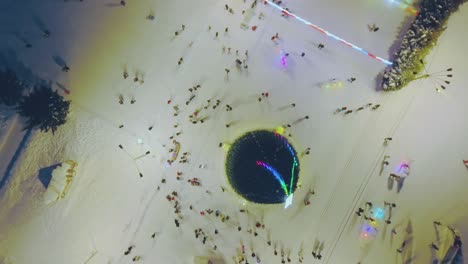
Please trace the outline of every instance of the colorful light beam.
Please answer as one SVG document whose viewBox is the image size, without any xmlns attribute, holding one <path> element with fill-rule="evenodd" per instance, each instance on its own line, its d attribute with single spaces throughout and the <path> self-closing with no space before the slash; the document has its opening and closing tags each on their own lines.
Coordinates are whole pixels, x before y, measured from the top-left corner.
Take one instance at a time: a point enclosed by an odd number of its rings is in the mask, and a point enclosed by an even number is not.
<svg viewBox="0 0 468 264">
<path fill-rule="evenodd" d="M 287 148 L 290 152 L 292 157 L 293 157 L 293 164 L 291 170 L 291 179 L 289 189 L 289 193 L 292 193 L 292 185 L 294 181 L 294 171 L 296 166 L 297 168 L 298 164 L 298 163 L 296 159 L 295 154 L 292 148 L 284 136 L 280 135 L 282 134 L 275 133 L 275 135 L 279 137 L 283 142 Z"/>
<path fill-rule="evenodd" d="M 399 1 L 395 0 L 391 0 L 389 1 L 393 4 L 394 3 L 398 5 L 399 5 L 399 7 L 410 13 L 412 13 L 414 15 L 418 15 L 419 13 L 419 12 L 416 8 L 411 5 L 411 1 L 405 1 L 408 3 L 406 3 Z"/>
<path fill-rule="evenodd" d="M 381 220 L 384 218 L 385 214 L 385 210 L 383 210 L 383 209 L 379 207 L 380 208 L 376 208 L 373 213 L 373 217 L 376 219 Z"/>
<path fill-rule="evenodd" d="M 286 184 L 285 183 L 282 176 L 273 168 L 269 165 L 261 161 L 256 161 L 256 164 L 265 168 L 270 171 L 273 175 L 278 181 L 280 184 L 286 195 L 286 196 L 290 196 L 289 195 Z"/>
<path fill-rule="evenodd" d="M 383 63 L 387 65 L 392 65 L 393 63 L 364 50 L 361 48 L 325 30 L 300 17 L 283 8 L 272 2 L 268 0 L 263 0 L 264 4 L 268 4 L 272 6 L 282 12 L 282 14 L 293 17 L 297 20 L 301 21 L 302 22 L 308 26 L 340 42 L 341 43 L 358 51 L 365 55 L 366 55 Z"/>
</svg>

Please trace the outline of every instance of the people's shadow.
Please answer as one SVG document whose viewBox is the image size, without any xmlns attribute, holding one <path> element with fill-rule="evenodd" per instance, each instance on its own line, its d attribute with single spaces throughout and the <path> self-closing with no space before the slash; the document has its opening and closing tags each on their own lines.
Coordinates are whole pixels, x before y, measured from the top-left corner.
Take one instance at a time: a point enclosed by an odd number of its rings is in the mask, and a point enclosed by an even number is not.
<svg viewBox="0 0 468 264">
<path fill-rule="evenodd" d="M 404 182 L 406 178 L 407 177 L 404 177 L 400 178 L 397 182 L 397 193 L 400 193 L 401 189 L 402 190 Z"/>
<path fill-rule="evenodd" d="M 24 37 L 20 34 L 21 33 L 16 32 L 11 33 L 14 35 L 17 40 L 18 40 L 23 44 L 28 46 L 29 44 L 29 47 L 32 47 L 32 44 Z"/>
<path fill-rule="evenodd" d="M 42 32 L 49 31 L 46 25 L 45 24 L 38 16 L 34 15 L 32 18 L 32 19 L 34 23 Z"/>
<path fill-rule="evenodd" d="M 107 7 L 119 7 L 122 5 L 119 3 L 108 3 L 104 5 Z"/>
<path fill-rule="evenodd" d="M 387 184 L 387 188 L 390 192 L 393 188 L 394 182 L 394 180 L 390 175 L 388 178 Z"/>
<path fill-rule="evenodd" d="M 61 57 L 57 55 L 55 55 L 51 57 L 53 58 L 53 59 L 56 64 L 62 68 L 66 66 L 67 66 L 67 65 L 64 59 Z"/>
</svg>

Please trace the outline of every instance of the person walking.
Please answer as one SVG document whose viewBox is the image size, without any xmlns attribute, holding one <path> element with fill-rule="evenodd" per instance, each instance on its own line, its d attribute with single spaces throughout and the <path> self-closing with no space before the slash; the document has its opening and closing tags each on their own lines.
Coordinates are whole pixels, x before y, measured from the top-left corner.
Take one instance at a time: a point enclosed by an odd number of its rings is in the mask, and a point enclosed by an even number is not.
<svg viewBox="0 0 468 264">
<path fill-rule="evenodd" d="M 359 206 L 358 211 L 354 212 L 359 216 L 362 216 L 362 214 L 364 211 L 364 209 L 360 207 Z"/>
<path fill-rule="evenodd" d="M 134 247 L 136 246 L 132 245 L 128 247 L 128 248 L 124 253 L 124 255 L 129 255 Z"/>
<path fill-rule="evenodd" d="M 334 112 L 334 114 L 337 114 L 343 111 L 347 110 L 347 107 L 340 107 L 342 108 L 337 108 Z"/>
<path fill-rule="evenodd" d="M 380 106 L 380 104 L 377 104 L 375 105 L 370 109 L 374 110 L 378 109 Z"/>
</svg>

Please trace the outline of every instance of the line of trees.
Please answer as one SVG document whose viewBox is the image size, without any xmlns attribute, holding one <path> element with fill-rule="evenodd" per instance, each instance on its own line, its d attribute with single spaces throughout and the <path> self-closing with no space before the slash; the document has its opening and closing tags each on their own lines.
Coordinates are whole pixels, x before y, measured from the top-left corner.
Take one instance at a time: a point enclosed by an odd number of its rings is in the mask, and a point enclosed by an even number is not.
<svg viewBox="0 0 468 264">
<path fill-rule="evenodd" d="M 398 90 L 402 88 L 414 79 L 415 75 L 423 69 L 421 62 L 435 44 L 443 31 L 450 15 L 454 12 L 458 10 L 459 6 L 468 0 L 422 0 L 420 6 L 420 11 L 416 18 L 404 36 L 399 50 L 394 53 L 394 58 L 393 65 L 384 72 L 382 82 L 382 88 L 385 90 Z"/>
<path fill-rule="evenodd" d="M 0 104 L 16 110 L 16 112 L 26 119 L 24 130 L 38 128 L 42 131 L 46 132 L 50 130 L 54 133 L 58 127 L 62 125 L 66 122 L 69 111 L 70 101 L 67 101 L 49 86 L 44 84 L 38 84 L 30 88 L 20 79 L 14 71 L 8 69 L 0 71 Z"/>
</svg>

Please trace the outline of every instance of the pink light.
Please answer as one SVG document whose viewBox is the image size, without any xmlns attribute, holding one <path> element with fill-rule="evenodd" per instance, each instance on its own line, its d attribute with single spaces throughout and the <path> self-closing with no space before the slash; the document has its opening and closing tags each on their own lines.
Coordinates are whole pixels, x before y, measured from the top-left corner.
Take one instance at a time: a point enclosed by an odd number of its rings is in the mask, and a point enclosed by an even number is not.
<svg viewBox="0 0 468 264">
<path fill-rule="evenodd" d="M 282 55 L 284 56 L 281 56 L 281 64 L 284 66 L 282 67 L 286 67 L 286 56 Z"/>
</svg>

